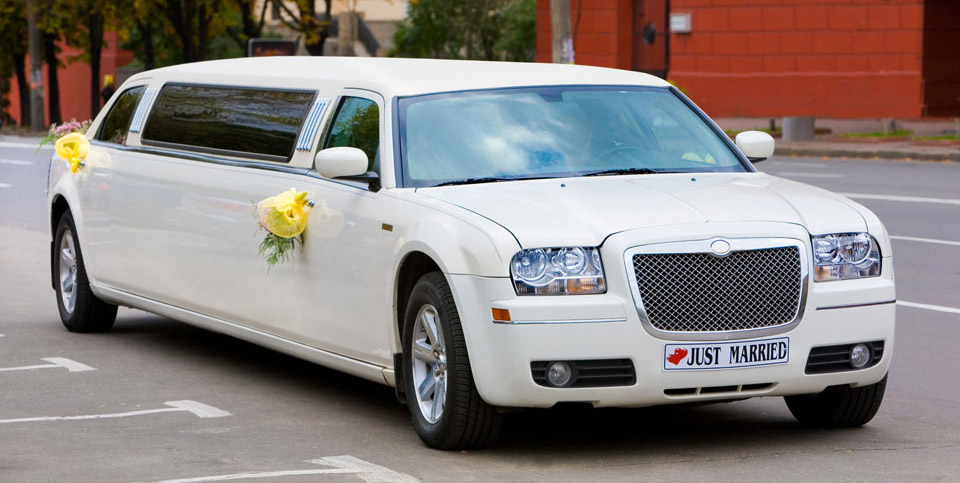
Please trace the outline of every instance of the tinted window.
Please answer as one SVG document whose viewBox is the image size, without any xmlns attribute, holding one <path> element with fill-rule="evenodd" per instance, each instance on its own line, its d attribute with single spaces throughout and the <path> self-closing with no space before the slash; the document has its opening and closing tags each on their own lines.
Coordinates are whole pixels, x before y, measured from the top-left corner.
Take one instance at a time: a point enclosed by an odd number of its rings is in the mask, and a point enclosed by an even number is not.
<svg viewBox="0 0 960 483">
<path fill-rule="evenodd" d="M 104 120 L 96 139 L 112 143 L 120 144 L 124 144 L 127 133 L 132 119 L 145 90 L 145 86 L 139 86 L 124 91 L 113 105 Z"/>
<path fill-rule="evenodd" d="M 144 144 L 169 143 L 209 150 L 272 156 L 287 158 L 292 154 L 299 129 L 314 98 L 314 92 L 187 85 L 166 85 L 161 91 L 143 132 Z"/>
<path fill-rule="evenodd" d="M 369 160 L 368 171 L 373 171 L 379 145 L 379 109 L 375 102 L 364 98 L 346 97 L 341 101 L 336 117 L 324 147 L 355 147 L 365 152 Z"/>
</svg>

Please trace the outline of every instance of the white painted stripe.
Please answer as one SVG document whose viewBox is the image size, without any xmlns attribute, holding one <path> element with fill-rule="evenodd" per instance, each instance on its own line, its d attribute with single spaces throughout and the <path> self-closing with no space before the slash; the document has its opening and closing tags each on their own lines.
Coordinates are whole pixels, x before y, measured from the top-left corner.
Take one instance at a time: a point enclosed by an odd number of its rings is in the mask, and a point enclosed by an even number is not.
<svg viewBox="0 0 960 483">
<path fill-rule="evenodd" d="M 770 173 L 772 174 L 776 174 L 780 176 L 797 177 L 822 178 L 842 178 L 845 176 L 840 174 L 818 173 L 811 173 L 789 172 L 782 172 L 780 173 Z"/>
<path fill-rule="evenodd" d="M 0 142 L 0 147 L 18 148 L 29 147 L 36 149 L 40 145 L 40 140 L 39 138 L 34 141 L 26 142 L 14 142 L 8 141 Z M 53 144 L 51 143 L 44 147 L 47 148 L 52 148 Z"/>
<path fill-rule="evenodd" d="M 192 401 L 173 401 L 164 403 L 172 407 L 165 408 L 135 411 L 120 413 L 87 415 L 71 416 L 49 416 L 0 420 L 0 424 L 33 422 L 98 419 L 117 418 L 128 417 L 152 414 L 168 412 L 189 412 L 205 418 L 229 416 L 230 413 L 199 403 Z"/>
<path fill-rule="evenodd" d="M 0 188 L 8 188 L 12 187 L 12 185 L 4 183 L 0 183 Z"/>
<path fill-rule="evenodd" d="M 332 467 L 325 469 L 312 469 L 248 472 L 229 474 L 165 480 L 155 483 L 197 483 L 246 479 L 272 478 L 290 476 L 336 474 L 352 474 L 369 483 L 417 483 L 419 480 L 411 476 L 346 455 L 307 460 L 308 463 Z"/>
<path fill-rule="evenodd" d="M 0 159 L 0 164 L 17 165 L 31 165 L 34 164 L 30 161 L 19 160 L 13 159 Z"/>
<path fill-rule="evenodd" d="M 889 201 L 911 202 L 926 203 L 934 203 L 943 204 L 960 205 L 960 199 L 936 198 L 908 196 L 871 194 L 857 193 L 839 193 L 840 195 L 856 199 L 867 199 Z"/>
<path fill-rule="evenodd" d="M 66 358 L 55 358 L 46 358 L 40 359 L 52 363 L 50 364 L 14 367 L 4 368 L 0 368 L 0 372 L 13 371 L 29 370 L 53 368 L 65 368 L 70 372 L 77 372 L 94 371 L 97 369 Z"/>
<path fill-rule="evenodd" d="M 960 314 L 960 308 L 956 308 L 943 306 L 903 301 L 898 300 L 897 305 L 908 307 L 948 313 L 956 314 Z"/>
<path fill-rule="evenodd" d="M 935 239 L 924 238 L 903 236 L 897 236 L 891 235 L 889 239 L 908 241 L 921 242 L 928 243 L 949 245 L 956 246 L 960 246 L 960 242 L 956 241 L 941 240 Z"/>
</svg>

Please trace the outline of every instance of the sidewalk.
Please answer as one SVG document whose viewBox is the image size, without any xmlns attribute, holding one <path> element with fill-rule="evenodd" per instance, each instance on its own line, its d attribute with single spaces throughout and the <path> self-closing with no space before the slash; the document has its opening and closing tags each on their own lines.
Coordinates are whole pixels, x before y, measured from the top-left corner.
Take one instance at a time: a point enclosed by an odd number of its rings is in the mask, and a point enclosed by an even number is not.
<svg viewBox="0 0 960 483">
<path fill-rule="evenodd" d="M 911 140 L 909 136 L 940 136 L 946 134 L 956 135 L 956 122 L 952 120 L 915 120 L 897 121 L 897 129 L 913 130 L 912 135 L 894 138 L 843 137 L 842 134 L 859 133 L 869 133 L 882 131 L 882 122 L 878 119 L 816 119 L 817 130 L 828 129 L 829 133 L 818 134 L 813 141 L 800 141 L 788 142 L 777 139 L 775 154 L 787 156 L 812 156 L 899 159 L 960 162 L 960 141 L 928 140 Z M 720 127 L 727 130 L 767 129 L 771 123 L 769 118 L 719 118 L 715 120 Z M 776 126 L 781 127 L 782 119 L 776 118 Z"/>
</svg>

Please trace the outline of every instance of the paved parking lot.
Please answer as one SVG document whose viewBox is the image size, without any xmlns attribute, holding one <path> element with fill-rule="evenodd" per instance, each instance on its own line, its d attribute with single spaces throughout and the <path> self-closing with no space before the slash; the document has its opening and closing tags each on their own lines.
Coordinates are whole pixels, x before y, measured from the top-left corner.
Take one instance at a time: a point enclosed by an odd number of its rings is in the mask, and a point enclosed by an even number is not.
<svg viewBox="0 0 960 483">
<path fill-rule="evenodd" d="M 741 481 L 747 478 L 805 480 L 957 481 L 960 477 L 960 364 L 957 359 L 960 331 L 960 164 L 796 158 L 773 159 L 757 166 L 767 172 L 844 193 L 877 212 L 894 238 L 899 304 L 896 350 L 885 402 L 874 422 L 861 429 L 834 431 L 798 427 L 781 399 L 759 399 L 711 406 L 597 410 L 575 406 L 509 414 L 500 446 L 458 454 L 429 450 L 419 442 L 391 390 L 233 339 L 135 310 L 121 309 L 114 332 L 93 335 L 69 334 L 61 326 L 49 280 L 44 190 L 49 149 L 34 158 L 32 143 L 4 137 L 0 141 L 0 411 L 0 482 L 83 481 L 214 481 L 244 477 L 266 481 L 371 482 L 450 481 L 648 481 L 682 480 Z"/>
</svg>

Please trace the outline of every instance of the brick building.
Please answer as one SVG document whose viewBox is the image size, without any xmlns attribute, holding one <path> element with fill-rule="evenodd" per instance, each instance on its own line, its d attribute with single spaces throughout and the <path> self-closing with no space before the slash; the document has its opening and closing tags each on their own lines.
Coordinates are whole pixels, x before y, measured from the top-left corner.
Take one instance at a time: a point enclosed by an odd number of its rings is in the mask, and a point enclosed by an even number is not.
<svg viewBox="0 0 960 483">
<path fill-rule="evenodd" d="M 960 0 L 571 0 L 571 22 L 575 35 L 576 63 L 643 71 L 668 76 L 711 115 L 721 117 L 750 116 L 812 116 L 832 118 L 909 118 L 960 116 Z M 551 61 L 550 0 L 538 0 L 537 36 L 538 62 Z M 671 19 L 674 25 L 668 34 Z"/>
</svg>

